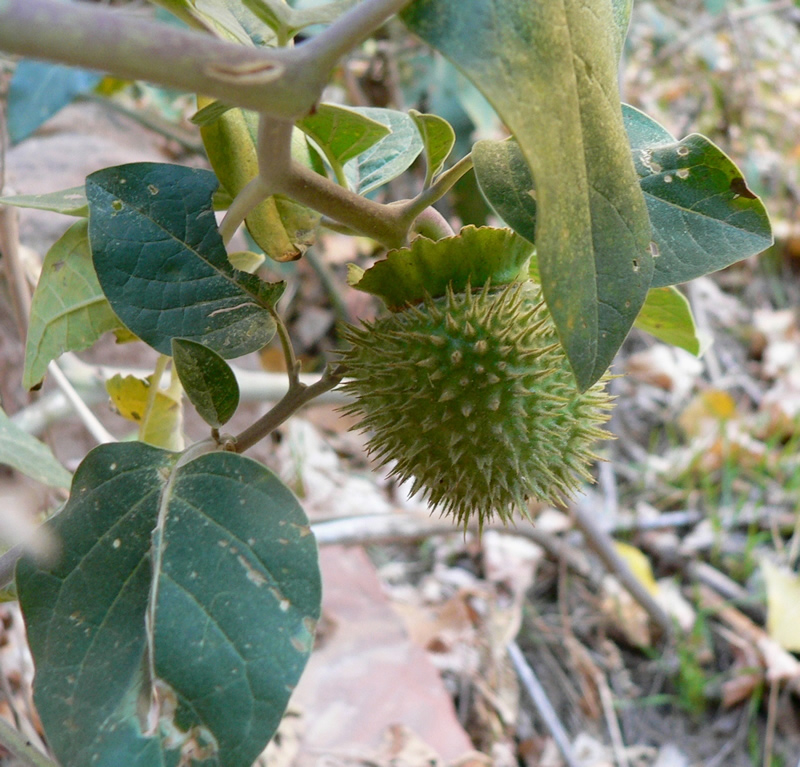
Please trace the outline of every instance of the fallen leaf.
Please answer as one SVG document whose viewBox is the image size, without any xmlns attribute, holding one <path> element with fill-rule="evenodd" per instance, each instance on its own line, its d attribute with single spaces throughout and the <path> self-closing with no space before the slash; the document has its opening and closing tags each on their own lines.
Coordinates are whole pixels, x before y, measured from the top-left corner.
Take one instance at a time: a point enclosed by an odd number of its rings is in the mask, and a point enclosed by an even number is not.
<svg viewBox="0 0 800 767">
<path fill-rule="evenodd" d="M 795 652 L 800 651 L 800 575 L 784 567 L 779 567 L 766 558 L 761 561 L 761 570 L 766 584 L 767 614 L 767 632 L 784 649 Z"/>
<path fill-rule="evenodd" d="M 656 595 L 658 591 L 658 585 L 655 580 L 650 562 L 647 556 L 639 549 L 629 544 L 621 542 L 615 541 L 614 546 L 618 554 L 626 563 L 637 580 L 649 591 L 651 595 Z"/>
</svg>

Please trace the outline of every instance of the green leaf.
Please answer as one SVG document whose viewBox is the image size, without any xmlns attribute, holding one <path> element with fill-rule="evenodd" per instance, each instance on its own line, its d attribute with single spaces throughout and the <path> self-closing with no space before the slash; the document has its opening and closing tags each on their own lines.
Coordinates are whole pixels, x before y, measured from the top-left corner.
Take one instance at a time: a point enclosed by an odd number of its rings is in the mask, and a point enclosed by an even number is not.
<svg viewBox="0 0 800 767">
<path fill-rule="evenodd" d="M 35 480 L 51 487 L 66 488 L 70 486 L 72 476 L 55 457 L 49 447 L 31 435 L 16 426 L 0 407 L 0 464 L 8 466 Z"/>
<path fill-rule="evenodd" d="M 674 287 L 663 287 L 650 290 L 635 325 L 639 329 L 647 332 L 666 343 L 680 347 L 697 356 L 701 355 L 705 346 L 698 335 L 698 331 L 688 301 L 684 295 Z"/>
<path fill-rule="evenodd" d="M 239 403 L 239 387 L 234 373 L 222 357 L 201 344 L 183 339 L 172 339 L 172 354 L 176 371 L 188 397 L 206 423 L 215 428 L 221 427 L 234 415 Z"/>
<path fill-rule="evenodd" d="M 276 330 L 269 310 L 282 292 L 284 283 L 267 283 L 231 267 L 216 225 L 211 199 L 218 182 L 211 172 L 178 166 L 152 163 L 140 163 L 103 169 L 87 177 L 86 186 L 90 207 L 89 232 L 95 269 L 100 283 L 117 316 L 129 330 L 163 354 L 171 354 L 171 338 L 182 337 L 201 342 L 226 357 L 236 357 L 264 347 Z"/>
<path fill-rule="evenodd" d="M 353 109 L 335 104 L 320 104 L 313 113 L 298 121 L 297 126 L 318 145 L 328 159 L 338 176 L 341 172 L 344 164 L 364 152 L 390 133 L 389 127 Z"/>
<path fill-rule="evenodd" d="M 653 287 L 661 287 L 687 281 L 722 268 L 760 252 L 772 244 L 772 236 L 768 217 L 763 205 L 747 188 L 737 167 L 724 153 L 706 138 L 694 134 L 678 142 L 659 124 L 634 108 L 623 105 L 625 125 L 651 222 L 654 259 Z M 536 221 L 536 196 L 533 178 L 515 141 L 478 141 L 473 150 L 475 172 L 482 192 L 497 214 L 518 233 L 533 241 Z"/>
<path fill-rule="evenodd" d="M 211 100 L 204 106 L 198 109 L 189 121 L 200 127 L 208 126 L 217 121 L 220 117 L 234 108 L 217 100 Z M 201 99 L 205 102 L 208 99 Z"/>
<path fill-rule="evenodd" d="M 201 127 L 201 134 L 211 165 L 225 190 L 234 198 L 258 174 L 258 161 L 256 150 L 258 116 L 252 112 L 235 109 L 222 114 L 215 120 Z M 321 216 L 308 208 L 281 196 L 273 196 L 262 202 L 249 213 L 245 220 L 247 228 L 254 240 L 268 256 L 277 261 L 286 261 L 298 259 L 315 240 L 315 230 Z M 308 148 L 301 133 L 297 132 L 291 149 L 294 159 L 309 165 Z M 198 96 L 198 105 L 218 103 Z"/>
<path fill-rule="evenodd" d="M 386 258 L 378 262 L 365 272 L 359 269 L 351 269 L 348 281 L 353 287 L 380 297 L 390 309 L 396 311 L 420 302 L 427 297 L 437 298 L 445 295 L 450 286 L 456 293 L 465 291 L 468 284 L 474 288 L 481 287 L 489 280 L 497 286 L 528 278 L 528 263 L 533 249 L 530 243 L 507 229 L 479 228 L 467 226 L 456 236 L 435 241 L 422 237 L 415 238 L 410 247 L 389 252 Z"/>
<path fill-rule="evenodd" d="M 243 4 L 273 29 L 284 42 L 293 38 L 297 33 L 310 26 L 318 24 L 327 24 L 333 22 L 343 13 L 356 4 L 359 0 L 337 0 L 312 7 L 295 9 L 286 4 L 283 0 L 243 0 Z"/>
<path fill-rule="evenodd" d="M 401 15 L 412 30 L 445 55 L 482 91 L 516 138 L 536 181 L 538 208 L 536 245 L 543 292 L 581 390 L 586 389 L 602 376 L 626 336 L 643 303 L 652 278 L 653 260 L 649 250 L 650 222 L 626 141 L 617 88 L 617 66 L 622 16 L 610 1 L 587 4 L 579 0 L 533 3 L 528 0 L 468 0 L 457 4 L 444 0 L 417 0 Z"/>
<path fill-rule="evenodd" d="M 433 179 L 442 169 L 456 142 L 456 137 L 454 129 L 445 119 L 433 114 L 424 114 L 412 109 L 409 113 L 421 135 L 423 141 L 426 158 L 426 171 L 425 186 L 428 187 Z"/>
<path fill-rule="evenodd" d="M 634 108 L 626 106 L 624 110 L 625 123 L 652 224 L 652 238 L 656 245 L 655 269 L 652 286 L 659 287 L 685 282 L 714 271 L 765 250 L 773 243 L 769 219 L 763 204 L 747 187 L 741 172 L 729 157 L 705 137 L 695 133 L 678 142 L 658 123 Z"/>
<path fill-rule="evenodd" d="M 89 91 L 102 80 L 102 75 L 72 67 L 30 60 L 21 60 L 17 66 L 9 83 L 7 121 L 9 137 L 12 143 L 18 143 L 30 135 L 44 122 L 74 100 L 76 96 Z"/>
<path fill-rule="evenodd" d="M 197 748 L 189 764 L 222 767 L 250 767 L 273 734 L 310 653 L 320 602 L 320 582 L 315 541 L 302 510 L 288 489 L 266 467 L 229 451 L 206 454 L 193 460 L 139 443 L 104 445 L 89 454 L 76 472 L 72 496 L 63 511 L 47 524 L 61 543 L 61 560 L 46 569 L 24 559 L 17 567 L 17 585 L 36 668 L 34 698 L 50 744 L 62 767 L 177 767 L 182 749 Z"/>
<path fill-rule="evenodd" d="M 352 188 L 360 194 L 365 195 L 400 175 L 406 171 L 423 150 L 424 144 L 414 121 L 408 114 L 394 110 L 368 107 L 352 107 L 351 109 L 388 127 L 391 133 L 345 165 L 345 174 Z"/>
<path fill-rule="evenodd" d="M 238 252 L 229 253 L 228 257 L 231 264 L 237 269 L 251 274 L 255 273 L 265 260 L 265 254 L 257 253 L 250 251 L 236 251 Z"/>
<path fill-rule="evenodd" d="M 498 216 L 515 231 L 533 243 L 535 242 L 536 208 L 536 193 L 532 174 L 518 144 L 512 140 L 482 140 L 475 143 L 472 150 L 473 164 L 475 174 L 481 193 Z"/>
<path fill-rule="evenodd" d="M 48 364 L 66 351 L 79 351 L 90 347 L 106 332 L 119 328 L 121 324 L 103 293 L 94 270 L 88 239 L 88 229 L 86 219 L 76 222 L 51 248 L 44 259 L 38 284 L 33 296 L 25 352 L 23 386 L 29 390 L 39 384 L 45 376 Z"/>
<path fill-rule="evenodd" d="M 262 46 L 274 44 L 275 38 L 272 29 L 242 4 L 241 0 L 151 0 L 156 4 L 161 6 L 190 26 L 204 30 L 218 37 L 242 44 Z"/>
<path fill-rule="evenodd" d="M 4 197 L 0 197 L 0 204 L 18 207 L 51 211 L 71 216 L 84 217 L 88 216 L 88 204 L 85 192 L 85 186 L 80 186 L 52 193 L 30 195 L 19 195 Z"/>
</svg>

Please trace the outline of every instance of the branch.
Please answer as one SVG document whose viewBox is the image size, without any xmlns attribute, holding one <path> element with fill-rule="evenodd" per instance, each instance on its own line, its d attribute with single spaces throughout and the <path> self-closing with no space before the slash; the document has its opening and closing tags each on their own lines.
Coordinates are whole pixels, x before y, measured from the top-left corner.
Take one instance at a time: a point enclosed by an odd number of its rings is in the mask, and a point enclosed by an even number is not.
<svg viewBox="0 0 800 767">
<path fill-rule="evenodd" d="M 410 1 L 406 0 L 366 0 L 341 17 L 311 42 L 294 48 L 272 49 L 244 46 L 216 39 L 198 32 L 179 29 L 99 6 L 46 0 L 0 0 L 0 49 L 10 53 L 111 73 L 123 79 L 141 80 L 213 97 L 231 105 L 292 119 L 305 115 L 312 109 L 329 78 L 332 67 L 344 53 L 358 44 Z"/>
<path fill-rule="evenodd" d="M 597 524 L 592 514 L 577 503 L 572 506 L 570 510 L 573 520 L 582 533 L 588 546 L 601 560 L 609 572 L 615 575 L 627 591 L 644 609 L 650 618 L 660 629 L 665 640 L 670 641 L 675 637 L 675 627 L 671 618 L 656 601 L 634 574 L 616 550 L 609 534 Z"/>
<path fill-rule="evenodd" d="M 273 431 L 305 404 L 321 394 L 334 388 L 342 381 L 343 371 L 340 366 L 332 370 L 326 370 L 325 374 L 315 384 L 308 386 L 298 382 L 291 385 L 286 395 L 269 411 L 262 417 L 234 438 L 233 443 L 236 452 L 241 453 L 250 448 Z"/>
</svg>

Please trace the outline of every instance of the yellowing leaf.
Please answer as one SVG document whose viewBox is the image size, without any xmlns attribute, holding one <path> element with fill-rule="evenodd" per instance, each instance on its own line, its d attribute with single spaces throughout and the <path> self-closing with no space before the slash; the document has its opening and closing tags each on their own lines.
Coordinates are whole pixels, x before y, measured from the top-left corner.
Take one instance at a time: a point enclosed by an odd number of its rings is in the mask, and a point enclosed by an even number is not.
<svg viewBox="0 0 800 767">
<path fill-rule="evenodd" d="M 234 268 L 238 270 L 246 272 L 253 275 L 257 270 L 265 261 L 265 256 L 251 251 L 238 251 L 229 254 L 228 258 Z"/>
<path fill-rule="evenodd" d="M 130 375 L 125 377 L 116 375 L 107 381 L 106 387 L 114 407 L 121 416 L 139 425 L 139 439 L 152 445 L 170 450 L 180 451 L 185 447 L 182 430 L 183 415 L 181 399 L 181 389 L 179 381 L 175 379 L 167 390 L 161 389 L 156 393 L 151 412 L 147 413 L 148 400 L 153 376 L 143 380 Z"/>
<path fill-rule="evenodd" d="M 632 545 L 620 542 L 615 542 L 615 548 L 620 557 L 624 560 L 638 581 L 654 596 L 658 593 L 659 588 L 654 576 L 650 562 L 646 555 L 640 550 Z"/>
<path fill-rule="evenodd" d="M 794 652 L 800 651 L 800 576 L 796 573 L 764 559 L 761 566 L 766 586 L 767 608 L 767 630 L 770 637 L 786 650 Z"/>
</svg>

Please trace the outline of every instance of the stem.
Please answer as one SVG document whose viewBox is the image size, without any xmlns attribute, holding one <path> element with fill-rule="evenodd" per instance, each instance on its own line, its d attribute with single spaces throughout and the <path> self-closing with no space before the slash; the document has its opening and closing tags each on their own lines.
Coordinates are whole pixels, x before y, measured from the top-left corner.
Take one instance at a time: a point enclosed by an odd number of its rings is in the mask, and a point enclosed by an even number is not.
<svg viewBox="0 0 800 767">
<path fill-rule="evenodd" d="M 299 383 L 291 387 L 285 396 L 266 414 L 234 438 L 235 452 L 242 453 L 254 445 L 273 431 L 305 404 L 321 394 L 334 388 L 341 382 L 344 372 L 340 366 L 332 370 L 327 370 L 319 381 L 310 386 Z"/>
<path fill-rule="evenodd" d="M 115 437 L 108 432 L 77 392 L 55 361 L 51 361 L 48 365 L 48 371 L 91 436 L 100 444 L 112 443 L 117 441 Z"/>
<path fill-rule="evenodd" d="M 139 79 L 192 92 L 199 92 L 236 106 L 301 115 L 311 109 L 319 91 L 307 92 L 308 83 L 295 51 L 249 47 L 216 39 L 206 34 L 153 22 L 131 14 L 96 5 L 64 3 L 53 0 L 0 0 L 0 48 L 7 52 L 111 73 L 123 79 Z"/>
<path fill-rule="evenodd" d="M 438 201 L 468 172 L 473 168 L 473 160 L 471 154 L 468 154 L 446 171 L 437 177 L 436 181 L 416 197 L 404 204 L 404 220 L 413 221 L 423 211 Z"/>
<path fill-rule="evenodd" d="M 0 742 L 22 763 L 28 767 L 58 767 L 57 763 L 52 760 L 35 748 L 31 744 L 21 733 L 14 728 L 4 719 L 0 716 Z"/>
<path fill-rule="evenodd" d="M 598 525 L 590 513 L 578 504 L 574 504 L 570 511 L 576 525 L 583 535 L 587 544 L 601 560 L 610 573 L 614 574 L 629 593 L 644 609 L 655 624 L 660 628 L 665 640 L 670 641 L 674 638 L 675 628 L 670 617 L 653 598 L 615 549 L 610 535 Z"/>
<path fill-rule="evenodd" d="M 296 357 L 287 327 L 278 313 L 272 306 L 270 312 L 276 324 L 276 330 L 279 337 L 283 352 L 289 380 L 289 390 L 287 394 L 291 393 L 292 389 L 301 386 L 299 378 L 300 368 L 300 364 Z"/>
<path fill-rule="evenodd" d="M 279 118 L 271 115 L 263 114 L 259 121 L 257 141 L 257 152 L 259 173 L 264 183 L 270 186 L 277 186 L 281 180 L 290 175 L 292 167 L 291 145 L 294 126 L 293 121 Z"/>
<path fill-rule="evenodd" d="M 3 257 L 3 264 L 11 295 L 14 313 L 21 339 L 26 339 L 31 305 L 31 295 L 19 249 L 19 239 L 18 212 L 16 208 L 0 205 L 0 251 Z"/>
<path fill-rule="evenodd" d="M 355 231 L 374 239 L 390 249 L 404 247 L 411 224 L 416 215 L 409 219 L 403 206 L 380 204 L 354 193 L 301 165 L 292 163 L 291 174 L 281 181 L 281 193 L 337 221 Z"/>
<path fill-rule="evenodd" d="M 170 358 L 163 354 L 158 357 L 153 374 L 149 379 L 150 381 L 144 412 L 139 426 L 138 439 L 143 440 L 151 417 L 153 413 L 158 393 L 160 389 L 160 384 Z"/>
<path fill-rule="evenodd" d="M 576 767 L 580 764 L 573 750 L 570 739 L 553 706 L 548 697 L 544 688 L 525 658 L 521 650 L 514 640 L 507 647 L 508 654 L 525 691 L 544 722 L 561 754 L 569 767 Z"/>
<path fill-rule="evenodd" d="M 366 0 L 344 15 L 309 43 L 294 48 L 270 49 L 238 45 L 196 32 L 155 23 L 131 14 L 93 5 L 65 4 L 56 0 L 0 0 L 0 49 L 10 53 L 111 73 L 123 79 L 142 80 L 210 96 L 232 105 L 293 119 L 308 113 L 318 99 L 336 61 L 407 4 L 410 0 Z"/>
<path fill-rule="evenodd" d="M 249 214 L 261 203 L 270 197 L 271 193 L 269 185 L 259 176 L 255 176 L 235 197 L 224 217 L 219 227 L 219 231 L 225 246 L 229 244 L 233 236 Z"/>
<path fill-rule="evenodd" d="M 392 16 L 409 4 L 411 0 L 365 0 L 341 16 L 325 30 L 297 49 L 303 56 L 316 62 L 328 71 L 349 51 L 369 36 Z"/>
</svg>

